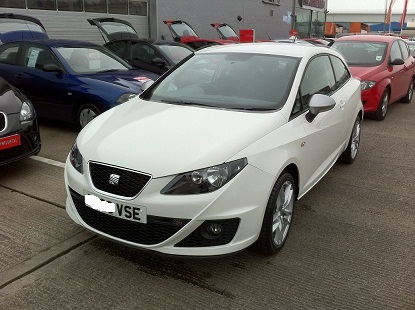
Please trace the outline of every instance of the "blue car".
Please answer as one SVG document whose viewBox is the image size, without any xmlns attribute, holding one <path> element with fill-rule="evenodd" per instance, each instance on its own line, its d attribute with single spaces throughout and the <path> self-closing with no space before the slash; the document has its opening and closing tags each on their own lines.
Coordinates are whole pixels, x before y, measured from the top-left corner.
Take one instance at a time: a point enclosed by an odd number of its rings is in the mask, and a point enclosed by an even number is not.
<svg viewBox="0 0 415 310">
<path fill-rule="evenodd" d="M 0 75 L 7 81 L 21 90 L 32 101 L 38 116 L 75 123 L 80 129 L 99 114 L 136 96 L 142 91 L 141 86 L 147 81 L 156 80 L 160 75 L 142 70 L 133 70 L 131 66 L 106 48 L 96 44 L 81 41 L 44 39 L 40 40 L 10 40 L 0 46 Z"/>
</svg>

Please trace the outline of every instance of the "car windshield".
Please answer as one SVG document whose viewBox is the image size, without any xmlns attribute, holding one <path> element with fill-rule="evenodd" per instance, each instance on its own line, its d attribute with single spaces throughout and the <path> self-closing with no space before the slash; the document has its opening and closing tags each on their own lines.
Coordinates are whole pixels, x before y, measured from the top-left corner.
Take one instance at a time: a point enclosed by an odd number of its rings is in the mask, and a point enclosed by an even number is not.
<svg viewBox="0 0 415 310">
<path fill-rule="evenodd" d="M 133 28 L 126 24 L 118 22 L 104 21 L 106 22 L 100 22 L 100 24 L 105 31 L 109 34 L 116 33 L 131 33 L 137 35 L 136 31 Z"/>
<path fill-rule="evenodd" d="M 171 26 L 174 31 L 175 32 L 180 36 L 193 36 L 197 37 L 197 35 L 187 24 L 183 23 L 172 23 Z"/>
<path fill-rule="evenodd" d="M 11 19 L 2 19 L 0 23 L 0 33 L 2 34 L 14 31 L 32 31 L 37 32 L 46 33 L 45 31 L 42 27 L 35 23 L 30 21 L 25 20 Z"/>
<path fill-rule="evenodd" d="M 192 53 L 193 52 L 189 49 L 185 47 L 176 45 L 165 45 L 159 44 L 161 45 L 158 45 L 163 52 L 172 60 L 174 64 L 176 64 L 186 57 Z"/>
<path fill-rule="evenodd" d="M 223 25 L 219 27 L 220 32 L 222 33 L 224 37 L 228 38 L 233 37 L 238 37 L 238 36 L 234 31 L 229 25 Z"/>
<path fill-rule="evenodd" d="M 343 54 L 349 66 L 377 66 L 381 64 L 385 59 L 387 43 L 383 42 L 369 42 L 347 41 L 335 41 L 331 47 L 336 50 Z"/>
<path fill-rule="evenodd" d="M 78 73 L 96 73 L 100 72 L 123 71 L 128 71 L 131 67 L 112 53 L 102 48 L 98 47 L 58 47 L 57 50 L 66 61 L 72 70 Z"/>
<path fill-rule="evenodd" d="M 177 104 L 199 105 L 225 109 L 258 110 L 272 110 L 281 108 L 285 103 L 301 58 L 273 55 L 238 53 L 201 53 L 194 56 L 159 82 L 142 98 L 156 101 Z"/>
</svg>

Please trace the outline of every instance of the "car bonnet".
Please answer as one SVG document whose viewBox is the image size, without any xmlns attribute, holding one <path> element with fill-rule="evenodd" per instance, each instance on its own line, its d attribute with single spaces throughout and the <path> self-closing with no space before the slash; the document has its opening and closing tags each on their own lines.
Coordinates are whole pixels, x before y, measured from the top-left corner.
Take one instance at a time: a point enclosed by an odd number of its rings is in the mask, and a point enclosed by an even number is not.
<svg viewBox="0 0 415 310">
<path fill-rule="evenodd" d="M 102 114 L 84 128 L 78 137 L 77 142 L 81 153 L 86 161 L 93 160 L 148 173 L 155 178 L 190 171 L 223 163 L 242 150 L 287 121 L 280 112 L 267 112 L 263 113 L 216 109 L 193 106 L 182 106 L 143 101 L 137 97 L 127 102 Z"/>
<path fill-rule="evenodd" d="M 141 92 L 141 87 L 143 83 L 149 80 L 155 81 L 159 76 L 157 74 L 142 70 L 131 70 L 127 71 L 122 71 L 103 73 L 87 74 L 79 75 L 79 79 L 84 81 L 85 83 L 87 79 L 93 79 L 102 81 L 124 87 L 128 88 L 136 92 Z"/>
</svg>

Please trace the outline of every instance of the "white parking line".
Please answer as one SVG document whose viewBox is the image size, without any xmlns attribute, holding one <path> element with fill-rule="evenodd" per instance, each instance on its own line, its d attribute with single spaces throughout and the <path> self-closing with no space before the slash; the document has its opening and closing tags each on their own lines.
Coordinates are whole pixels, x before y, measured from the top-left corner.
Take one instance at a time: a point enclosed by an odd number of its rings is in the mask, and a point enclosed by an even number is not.
<svg viewBox="0 0 415 310">
<path fill-rule="evenodd" d="M 65 164 L 65 163 L 60 162 L 50 159 L 42 157 L 36 156 L 31 156 L 30 158 L 34 160 L 35 160 L 52 165 L 59 167 L 64 168 Z"/>
</svg>

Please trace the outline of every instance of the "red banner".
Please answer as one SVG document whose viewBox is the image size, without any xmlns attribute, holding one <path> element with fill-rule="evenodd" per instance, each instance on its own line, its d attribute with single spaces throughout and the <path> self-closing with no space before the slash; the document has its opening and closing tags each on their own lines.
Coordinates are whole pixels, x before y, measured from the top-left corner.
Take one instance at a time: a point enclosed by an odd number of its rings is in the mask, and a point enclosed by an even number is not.
<svg viewBox="0 0 415 310">
<path fill-rule="evenodd" d="M 402 30 L 403 24 L 404 24 L 407 12 L 407 10 L 408 0 L 405 0 L 404 7 L 400 22 L 400 27 Z"/>
</svg>

